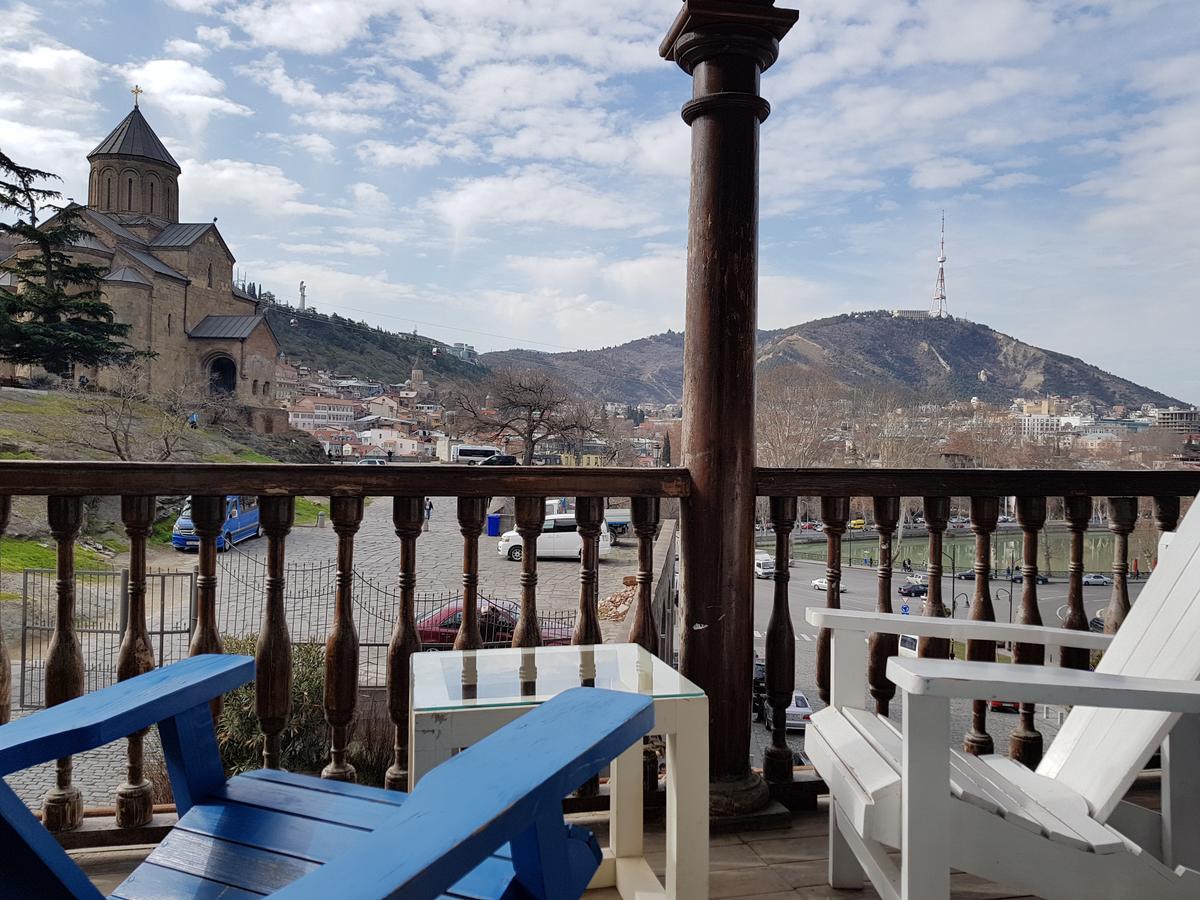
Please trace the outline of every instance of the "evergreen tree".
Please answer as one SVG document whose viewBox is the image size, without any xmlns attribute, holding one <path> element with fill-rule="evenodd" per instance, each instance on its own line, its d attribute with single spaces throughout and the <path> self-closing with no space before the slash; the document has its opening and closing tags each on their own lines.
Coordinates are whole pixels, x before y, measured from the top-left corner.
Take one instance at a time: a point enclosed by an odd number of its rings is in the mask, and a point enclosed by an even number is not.
<svg viewBox="0 0 1200 900">
<path fill-rule="evenodd" d="M 68 250 L 88 233 L 79 225 L 79 207 L 53 205 L 62 194 L 37 184 L 60 179 L 51 173 L 19 165 L 0 151 L 0 212 L 15 214 L 15 223 L 0 222 L 0 236 L 14 236 L 23 246 L 20 253 L 0 265 L 0 269 L 12 275 L 16 285 L 0 288 L 0 358 L 19 364 L 34 364 L 60 375 L 68 375 L 75 363 L 90 367 L 125 363 L 141 355 L 122 340 L 131 327 L 114 321 L 113 309 L 102 299 L 100 284 L 105 269 L 91 264 L 74 262 Z M 39 213 L 50 211 L 56 213 L 43 226 L 38 223 Z"/>
<path fill-rule="evenodd" d="M 671 466 L 671 448 L 670 433 L 665 431 L 662 443 L 661 462 L 661 466 Z"/>
</svg>

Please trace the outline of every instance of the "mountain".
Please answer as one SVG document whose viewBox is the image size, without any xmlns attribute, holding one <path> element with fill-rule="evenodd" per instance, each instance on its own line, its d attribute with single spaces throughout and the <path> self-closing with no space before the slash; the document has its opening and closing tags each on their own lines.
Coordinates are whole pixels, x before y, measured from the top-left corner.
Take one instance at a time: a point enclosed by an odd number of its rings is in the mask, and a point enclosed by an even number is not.
<svg viewBox="0 0 1200 900">
<path fill-rule="evenodd" d="M 960 319 L 897 318 L 884 311 L 834 316 L 783 329 L 758 333 L 758 371 L 781 367 L 821 370 L 847 386 L 869 385 L 901 390 L 934 402 L 978 398 L 994 404 L 1007 404 L 1014 396 L 1083 396 L 1105 406 L 1124 404 L 1137 407 L 1144 403 L 1184 405 L 1181 401 L 1112 374 L 1074 357 L 1036 347 L 980 324 Z M 510 350 L 484 354 L 480 360 L 487 366 L 534 366 L 553 370 L 589 395 L 624 402 L 678 402 L 683 392 L 683 335 L 674 331 L 599 350 L 546 353 L 524 350 Z"/>
</svg>

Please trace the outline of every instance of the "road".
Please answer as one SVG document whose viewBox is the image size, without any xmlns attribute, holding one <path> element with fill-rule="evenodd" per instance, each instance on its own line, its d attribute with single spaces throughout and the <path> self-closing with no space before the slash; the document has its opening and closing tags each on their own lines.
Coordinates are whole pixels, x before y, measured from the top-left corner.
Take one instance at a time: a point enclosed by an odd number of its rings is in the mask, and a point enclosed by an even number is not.
<svg viewBox="0 0 1200 900">
<path fill-rule="evenodd" d="M 796 686 L 806 694 L 814 710 L 824 707 L 817 693 L 815 671 L 816 629 L 806 623 L 805 616 L 809 606 L 825 607 L 825 592 L 811 588 L 812 580 L 825 575 L 825 565 L 796 559 L 792 567 L 789 597 L 793 624 L 796 634 Z M 875 568 L 843 567 L 842 608 L 874 611 L 877 597 L 877 577 Z M 755 654 L 765 657 L 765 637 L 773 600 L 774 584 L 772 580 L 756 579 L 754 596 Z M 1039 606 L 1043 623 L 1057 626 L 1067 599 L 1067 582 L 1059 577 L 1047 585 L 1038 585 Z M 956 617 L 966 619 L 970 613 L 963 601 L 974 595 L 974 581 L 953 580 L 947 575 L 943 581 L 943 600 L 950 607 L 952 597 L 957 594 Z M 1017 719 L 1012 713 L 990 712 L 987 726 L 999 751 L 1003 751 Z M 1108 605 L 1112 587 L 1084 586 L 1084 606 L 1089 619 Z M 992 581 L 993 605 L 998 621 L 1009 620 L 1008 580 Z M 952 734 L 961 735 L 967 730 L 970 722 L 969 703 L 952 704 Z M 893 610 L 899 614 L 903 602 L 908 602 L 914 615 L 920 612 L 923 598 L 902 598 L 895 592 L 906 577 L 898 571 L 893 579 Z M 757 722 L 752 731 L 752 760 L 761 765 L 761 751 L 769 741 L 765 728 Z M 1055 720 L 1038 716 L 1037 727 L 1047 739 L 1058 730 Z M 1016 615 L 1020 605 L 1022 585 L 1016 584 L 1013 591 L 1012 616 Z M 802 734 L 789 734 L 789 743 L 797 750 L 803 750 Z M 1141 591 L 1144 581 L 1130 581 L 1131 603 Z M 889 717 L 899 722 L 899 703 L 893 703 Z"/>
</svg>

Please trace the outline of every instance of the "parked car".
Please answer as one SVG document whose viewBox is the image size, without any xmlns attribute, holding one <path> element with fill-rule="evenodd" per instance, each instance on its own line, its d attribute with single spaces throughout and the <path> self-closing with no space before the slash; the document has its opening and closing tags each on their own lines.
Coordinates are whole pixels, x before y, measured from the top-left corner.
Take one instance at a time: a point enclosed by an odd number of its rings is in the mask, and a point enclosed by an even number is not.
<svg viewBox="0 0 1200 900">
<path fill-rule="evenodd" d="M 226 518 L 216 545 L 219 551 L 229 550 L 232 546 L 244 540 L 261 536 L 261 529 L 257 496 L 226 496 Z M 182 510 L 174 523 L 172 531 L 172 545 L 178 550 L 199 549 L 199 537 L 196 533 L 191 517 L 192 513 L 192 499 L 189 495 L 186 499 Z"/>
<path fill-rule="evenodd" d="M 806 521 L 799 523 L 798 528 L 802 531 L 819 531 L 823 527 L 821 523 L 813 521 Z"/>
<path fill-rule="evenodd" d="M 960 580 L 975 580 L 975 573 L 973 569 L 969 569 L 958 573 L 955 577 Z"/>
<path fill-rule="evenodd" d="M 912 519 L 912 524 L 916 526 L 923 526 L 927 523 L 924 518 L 920 516 L 918 516 Z"/>
<path fill-rule="evenodd" d="M 785 730 L 805 730 L 813 712 L 809 702 L 804 693 L 797 691 L 793 695 L 792 702 L 785 711 Z M 764 725 L 767 730 L 771 730 L 773 714 L 769 699 L 764 697 L 763 707 Z"/>
<path fill-rule="evenodd" d="M 1104 619 L 1101 615 L 1098 615 L 1089 620 L 1089 631 L 1096 633 L 1103 633 L 1105 624 Z"/>
<path fill-rule="evenodd" d="M 828 583 L 826 577 L 823 576 L 812 580 L 811 585 L 814 590 L 828 591 Z M 840 589 L 839 593 L 847 592 L 847 587 L 843 584 L 839 584 Z"/>
<path fill-rule="evenodd" d="M 515 466 L 520 464 L 515 455 L 506 454 L 497 454 L 483 459 L 478 462 L 478 466 Z"/>
<path fill-rule="evenodd" d="M 762 721 L 766 694 L 765 675 L 765 660 L 756 655 L 753 664 L 752 693 L 752 713 L 754 721 Z"/>
<path fill-rule="evenodd" d="M 365 457 L 358 460 L 356 464 L 360 466 L 383 466 L 387 465 L 387 460 L 381 457 Z"/>
<path fill-rule="evenodd" d="M 1050 580 L 1049 577 L 1043 574 L 1038 573 L 1035 580 L 1037 584 L 1042 585 L 1049 584 Z M 1023 573 L 1014 573 L 1011 578 L 1012 582 L 1020 584 L 1023 583 Z"/>
<path fill-rule="evenodd" d="M 928 585 L 928 577 L 922 574 L 914 573 L 906 576 L 906 583 L 914 585 Z"/>
<path fill-rule="evenodd" d="M 1114 582 L 1111 576 L 1098 573 L 1090 573 L 1082 575 L 1082 585 L 1093 586 L 1112 586 Z"/>
<path fill-rule="evenodd" d="M 1016 520 L 1011 516 L 1002 514 L 998 516 L 998 523 L 1012 523 Z"/>
<path fill-rule="evenodd" d="M 578 532 L 574 512 L 547 515 L 537 543 L 538 557 L 576 559 L 581 556 L 582 538 Z M 504 532 L 498 543 L 498 555 L 517 562 L 523 558 L 523 540 L 516 530 Z M 612 537 L 607 521 L 602 520 L 599 541 L 599 558 L 604 559 L 609 555 L 612 545 Z"/>
<path fill-rule="evenodd" d="M 1019 713 L 1020 709 L 1020 705 L 1017 701 L 990 700 L 989 705 L 992 710 L 1008 712 Z"/>
<path fill-rule="evenodd" d="M 863 530 L 865 527 L 865 520 L 861 518 L 856 518 L 849 521 L 848 526 L 850 530 Z"/>
<path fill-rule="evenodd" d="M 461 599 L 450 602 L 427 614 L 417 621 L 417 628 L 422 644 L 429 645 L 453 644 L 462 620 L 463 606 Z M 485 643 L 510 643 L 517 623 L 517 613 L 486 598 L 480 598 L 479 603 L 478 620 L 481 636 Z M 542 644 L 547 645 L 565 645 L 571 643 L 572 631 L 568 626 L 540 625 Z"/>
<path fill-rule="evenodd" d="M 900 586 L 898 592 L 902 597 L 922 597 L 927 596 L 929 590 L 928 585 L 917 583 L 907 583 Z"/>
<path fill-rule="evenodd" d="M 906 634 L 899 635 L 898 648 L 898 655 L 902 657 L 912 658 L 916 658 L 918 654 L 918 648 L 919 642 L 917 636 Z"/>
</svg>

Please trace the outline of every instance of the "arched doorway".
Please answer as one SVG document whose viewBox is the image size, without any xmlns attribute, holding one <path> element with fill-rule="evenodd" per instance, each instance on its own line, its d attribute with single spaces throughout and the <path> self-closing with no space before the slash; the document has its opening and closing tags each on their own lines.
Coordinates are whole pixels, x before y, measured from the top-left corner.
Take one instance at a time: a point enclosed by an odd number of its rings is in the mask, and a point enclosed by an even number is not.
<svg viewBox="0 0 1200 900">
<path fill-rule="evenodd" d="M 233 394 L 236 390 L 237 378 L 236 365 L 232 359 L 224 356 L 217 356 L 209 363 L 209 384 L 211 392 L 217 394 Z"/>
</svg>

